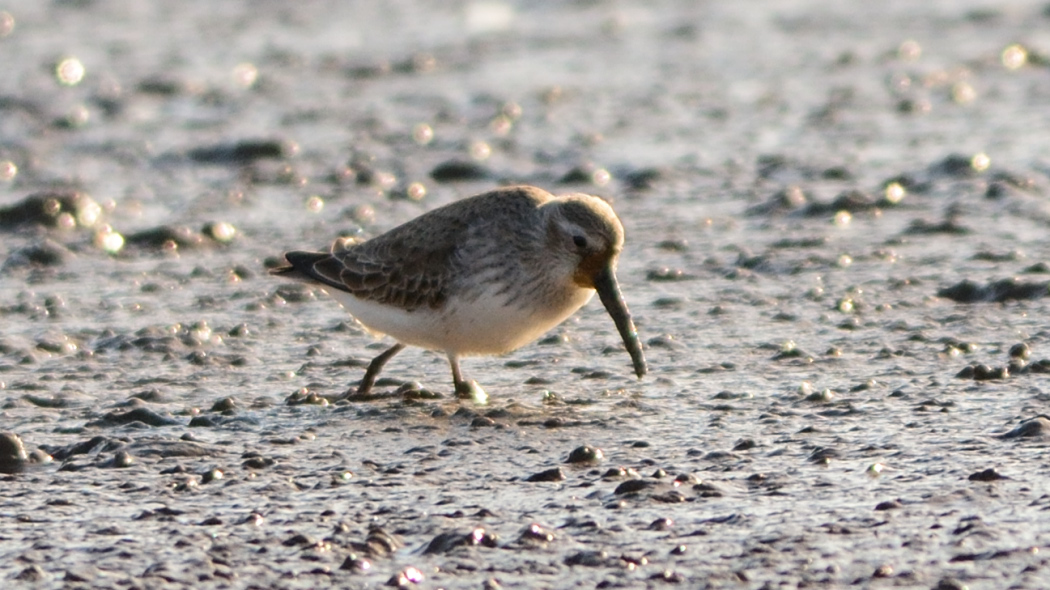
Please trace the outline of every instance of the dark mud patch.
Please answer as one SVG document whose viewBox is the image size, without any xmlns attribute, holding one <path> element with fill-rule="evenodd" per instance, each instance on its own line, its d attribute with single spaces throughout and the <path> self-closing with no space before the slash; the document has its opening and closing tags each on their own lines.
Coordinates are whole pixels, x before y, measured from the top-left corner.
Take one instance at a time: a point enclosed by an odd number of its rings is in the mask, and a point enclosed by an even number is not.
<svg viewBox="0 0 1050 590">
<path fill-rule="evenodd" d="M 1015 278 L 994 281 L 984 285 L 968 280 L 940 289 L 936 295 L 962 303 L 976 303 L 1001 302 L 1040 299 L 1050 293 L 1050 282 L 1033 282 L 1025 281 Z"/>
</svg>

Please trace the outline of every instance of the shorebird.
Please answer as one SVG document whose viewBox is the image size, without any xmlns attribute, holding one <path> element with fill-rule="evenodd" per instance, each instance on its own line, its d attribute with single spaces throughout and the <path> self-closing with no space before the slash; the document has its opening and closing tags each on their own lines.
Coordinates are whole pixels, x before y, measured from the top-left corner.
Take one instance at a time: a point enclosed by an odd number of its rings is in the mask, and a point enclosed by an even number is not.
<svg viewBox="0 0 1050 590">
<path fill-rule="evenodd" d="M 568 318 L 597 293 L 623 340 L 638 379 L 645 375 L 647 368 L 638 335 L 616 280 L 615 269 L 625 239 L 622 224 L 610 205 L 599 197 L 578 193 L 556 196 L 536 187 L 520 186 L 501 188 L 440 207 L 367 241 L 336 240 L 329 252 L 286 252 L 287 265 L 273 269 L 270 273 L 316 284 L 335 298 L 369 332 L 389 335 L 397 342 L 372 360 L 356 390 L 350 389 L 342 397 L 367 397 L 385 363 L 409 345 L 445 353 L 450 365 L 457 396 L 485 398 L 476 382 L 464 380 L 460 369 L 461 356 L 503 354 L 525 346 Z"/>
</svg>

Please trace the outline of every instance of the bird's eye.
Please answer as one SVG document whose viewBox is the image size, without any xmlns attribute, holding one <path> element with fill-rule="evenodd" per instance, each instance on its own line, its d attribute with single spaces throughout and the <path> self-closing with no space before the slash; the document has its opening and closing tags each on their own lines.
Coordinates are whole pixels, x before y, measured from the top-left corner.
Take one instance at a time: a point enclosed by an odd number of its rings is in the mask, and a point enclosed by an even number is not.
<svg viewBox="0 0 1050 590">
<path fill-rule="evenodd" d="M 574 235 L 573 238 L 573 242 L 575 246 L 582 249 L 587 247 L 588 242 L 584 236 L 580 235 Z"/>
</svg>

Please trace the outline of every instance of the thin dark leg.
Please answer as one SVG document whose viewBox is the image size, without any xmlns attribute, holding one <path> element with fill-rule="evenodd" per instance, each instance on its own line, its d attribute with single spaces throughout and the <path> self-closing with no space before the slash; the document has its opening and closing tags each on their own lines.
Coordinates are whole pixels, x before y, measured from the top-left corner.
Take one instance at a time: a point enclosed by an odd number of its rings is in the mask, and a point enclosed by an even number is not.
<svg viewBox="0 0 1050 590">
<path fill-rule="evenodd" d="M 464 381 L 462 377 L 458 358 L 455 354 L 448 353 L 448 359 L 451 367 L 455 390 L 455 394 L 458 396 L 469 395 L 471 388 L 470 384 Z"/>
<path fill-rule="evenodd" d="M 353 395 L 358 396 L 363 396 L 368 395 L 384 365 L 393 357 L 405 348 L 405 344 L 398 343 L 374 358 L 370 363 L 356 391 Z M 344 397 L 351 395 L 349 389 Z"/>
<path fill-rule="evenodd" d="M 448 365 L 453 367 L 453 383 L 456 387 L 456 393 L 459 394 L 463 385 L 463 375 L 459 369 L 459 357 L 449 353 L 448 358 Z"/>
</svg>

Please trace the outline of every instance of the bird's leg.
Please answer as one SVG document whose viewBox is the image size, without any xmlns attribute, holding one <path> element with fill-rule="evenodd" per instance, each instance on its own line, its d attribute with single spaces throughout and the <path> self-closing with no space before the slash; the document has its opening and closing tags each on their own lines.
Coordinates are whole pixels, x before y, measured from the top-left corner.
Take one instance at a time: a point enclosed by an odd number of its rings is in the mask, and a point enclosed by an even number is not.
<svg viewBox="0 0 1050 590">
<path fill-rule="evenodd" d="M 405 348 L 405 344 L 397 343 L 396 344 L 374 358 L 370 363 L 356 391 L 351 395 L 356 396 L 367 396 L 370 392 L 376 380 L 384 365 L 393 357 Z M 343 397 L 348 397 L 352 394 L 349 389 Z"/>
<path fill-rule="evenodd" d="M 486 404 L 488 397 L 484 390 L 478 385 L 476 381 L 465 381 L 462 377 L 459 365 L 459 360 L 458 356 L 452 353 L 448 353 L 448 358 L 452 372 L 456 397 L 462 399 L 470 399 L 481 405 Z"/>
<path fill-rule="evenodd" d="M 455 393 L 458 397 L 462 397 L 464 393 L 469 394 L 469 384 L 463 381 L 459 364 L 459 360 L 457 356 L 451 353 L 447 355 L 451 368 L 454 383 Z"/>
</svg>

